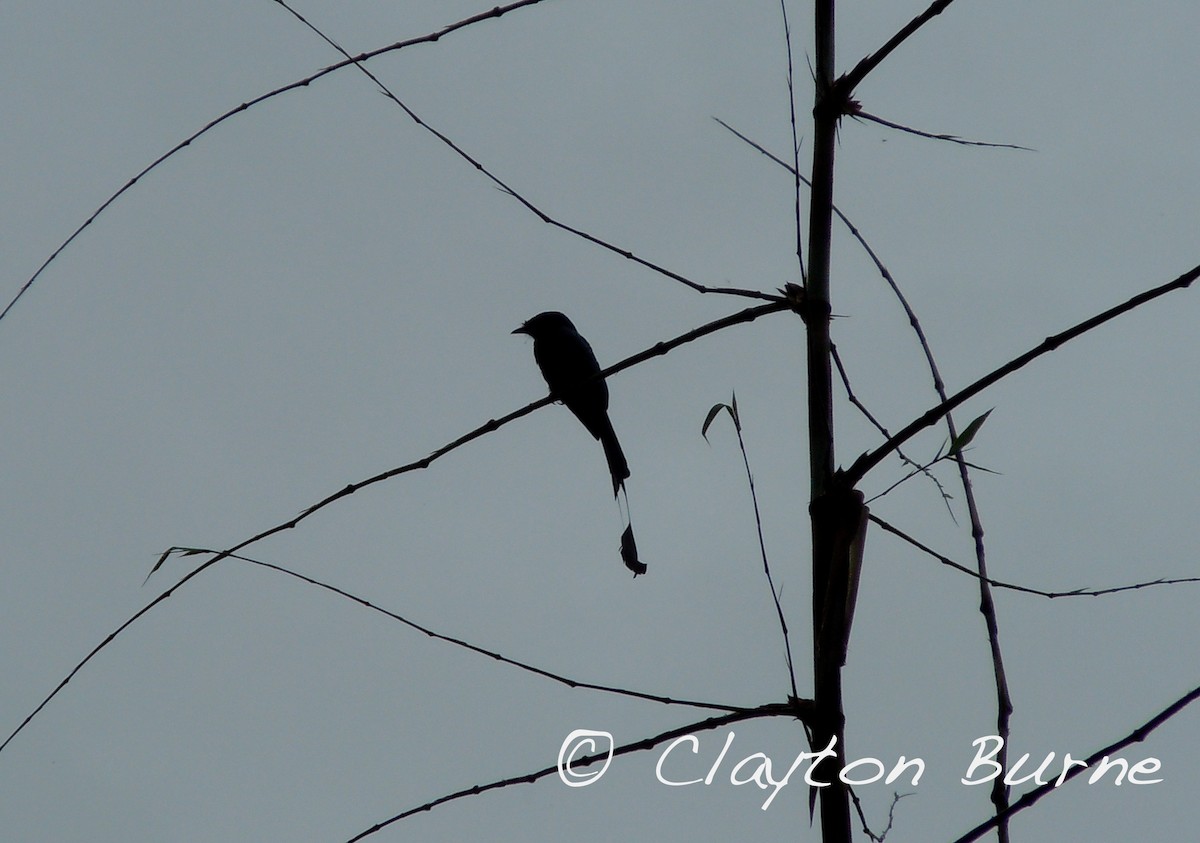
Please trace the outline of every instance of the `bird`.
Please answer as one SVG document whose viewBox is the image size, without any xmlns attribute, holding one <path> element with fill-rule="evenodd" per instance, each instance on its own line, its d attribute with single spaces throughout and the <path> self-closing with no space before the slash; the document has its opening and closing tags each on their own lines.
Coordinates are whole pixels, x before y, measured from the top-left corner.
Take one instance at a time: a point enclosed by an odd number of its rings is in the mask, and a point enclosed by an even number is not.
<svg viewBox="0 0 1200 843">
<path fill-rule="evenodd" d="M 598 376 L 601 370 L 591 346 L 566 315 L 556 310 L 536 314 L 511 333 L 532 336 L 534 358 L 548 386 L 551 396 L 565 405 L 602 446 L 611 476 L 614 497 L 630 475 L 629 467 L 608 415 L 609 394 L 606 382 Z"/>
<path fill-rule="evenodd" d="M 639 558 L 628 508 L 628 495 L 623 483 L 630 475 L 629 467 L 608 415 L 609 394 L 606 382 L 599 376 L 601 370 L 590 344 L 579 333 L 568 317 L 558 311 L 547 311 L 532 317 L 511 333 L 532 336 L 534 343 L 534 358 L 549 388 L 552 398 L 561 401 L 602 445 L 612 480 L 614 497 L 622 490 L 626 495 L 626 527 L 621 536 L 620 555 L 627 569 L 632 571 L 634 578 L 647 572 L 648 568 Z"/>
</svg>

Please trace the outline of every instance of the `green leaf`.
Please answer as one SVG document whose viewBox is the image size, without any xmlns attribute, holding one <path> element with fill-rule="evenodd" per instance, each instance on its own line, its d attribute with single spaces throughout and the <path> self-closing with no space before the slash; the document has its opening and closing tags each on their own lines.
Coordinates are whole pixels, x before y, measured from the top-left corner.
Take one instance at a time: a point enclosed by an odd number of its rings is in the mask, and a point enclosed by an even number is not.
<svg viewBox="0 0 1200 843">
<path fill-rule="evenodd" d="M 702 435 L 707 440 L 707 431 L 718 414 L 723 410 L 728 411 L 736 429 L 740 433 L 741 429 L 739 416 L 736 399 L 736 394 L 734 391 L 731 395 L 731 404 L 720 403 L 716 404 L 709 410 L 702 427 Z"/>
<path fill-rule="evenodd" d="M 215 555 L 215 551 L 201 548 L 193 548 L 178 546 L 172 546 L 162 553 L 142 584 L 145 585 L 153 574 L 158 571 L 171 555 L 190 556 L 206 554 Z"/>
<path fill-rule="evenodd" d="M 969 468 L 996 475 L 1002 476 L 1002 473 L 974 463 L 966 460 L 965 463 Z"/>
<path fill-rule="evenodd" d="M 730 406 L 724 403 L 717 403 L 709 410 L 702 427 L 702 436 L 707 440 L 707 433 L 708 429 L 717 416 L 723 409 L 732 412 Z"/>
<path fill-rule="evenodd" d="M 972 421 L 955 439 L 950 448 L 947 456 L 954 456 L 960 453 L 974 438 L 994 408 L 992 408 Z"/>
<path fill-rule="evenodd" d="M 177 549 L 178 548 L 172 547 L 165 550 L 158 559 L 144 581 L 143 586 L 148 580 L 154 574 Z"/>
</svg>

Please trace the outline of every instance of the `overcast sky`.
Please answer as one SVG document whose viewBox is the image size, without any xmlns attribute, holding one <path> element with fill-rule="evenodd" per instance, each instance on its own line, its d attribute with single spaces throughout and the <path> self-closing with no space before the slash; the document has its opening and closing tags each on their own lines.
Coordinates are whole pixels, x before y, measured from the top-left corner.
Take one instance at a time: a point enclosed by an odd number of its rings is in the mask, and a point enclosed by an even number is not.
<svg viewBox="0 0 1200 843">
<path fill-rule="evenodd" d="M 234 116 L 155 169 L 89 225 L 0 323 L 4 445 L 0 483 L 0 731 L 6 737 L 96 644 L 203 559 L 172 559 L 143 586 L 154 560 L 170 545 L 226 548 L 283 522 L 342 487 L 411 461 L 545 394 L 528 339 L 509 332 L 539 310 L 567 312 L 606 365 L 750 304 L 694 291 L 535 218 L 348 68 Z M 789 684 L 737 441 L 725 417 L 700 437 L 707 409 L 736 392 L 773 572 L 793 632 L 801 696 L 811 694 L 803 324 L 785 312 L 705 338 L 611 378 L 611 415 L 632 469 L 628 495 L 647 576 L 632 581 L 616 553 L 621 524 L 598 446 L 560 405 L 528 415 L 418 471 L 364 489 L 244 552 L 341 588 L 433 630 L 573 679 L 683 699 L 751 706 L 785 699 Z M 622 744 L 700 720 L 713 712 L 567 687 L 427 636 L 313 585 L 230 558 L 197 576 L 107 646 L 0 754 L 0 830 L 9 841 L 339 841 L 442 794 L 551 766 L 572 729 L 608 730 Z M 1200 212 L 1195 2 L 958 1 L 886 61 L 857 91 L 865 111 L 924 130 L 1031 147 L 1035 152 L 956 146 L 849 120 L 839 130 L 836 197 L 912 300 L 951 392 L 1068 326 L 1195 266 Z M 791 176 L 713 121 L 717 116 L 778 155 L 789 155 L 787 60 L 778 2 L 545 2 L 369 63 L 408 106 L 550 215 L 702 284 L 770 290 L 798 280 Z M 1196 500 L 1200 290 L 1176 292 L 1046 356 L 962 408 L 959 425 L 994 406 L 970 459 L 998 473 L 974 475 L 994 577 L 1053 591 L 1200 575 Z M 146 165 L 222 113 L 338 61 L 337 53 L 275 3 L 6 2 L 0 20 L 0 250 L 4 304 L 91 213 Z M 976 583 L 875 528 L 870 534 L 845 686 L 850 757 L 923 757 L 928 769 L 917 787 L 866 784 L 856 790 L 876 832 L 900 788 L 890 842 L 951 840 L 989 815 L 987 788 L 961 785 L 976 739 L 996 729 L 991 667 Z M 1197 585 L 1185 583 L 1090 599 L 995 593 L 1012 697 L 1014 755 L 1082 757 L 1127 734 L 1198 683 Z M 806 746 L 800 725 L 779 718 L 699 734 L 699 755 L 674 751 L 676 779 L 702 778 L 732 731 L 731 749 L 711 786 L 667 787 L 654 778 L 662 748 L 617 759 L 595 785 L 571 789 L 554 777 L 447 804 L 378 833 L 377 840 L 817 839 L 798 782 L 762 810 L 763 791 L 728 783 L 734 762 L 760 751 L 785 770 Z M 1014 840 L 1189 839 L 1200 821 L 1200 711 L 1193 706 L 1122 756 L 1160 759 L 1159 785 L 1068 784 L 1013 821 Z M 833 334 L 859 398 L 893 431 L 937 402 L 909 322 L 862 249 L 840 228 L 833 239 Z M 459 0 L 304 4 L 298 10 L 353 53 L 429 33 L 487 7 Z M 873 512 L 965 565 L 974 558 L 957 475 L 941 471 L 957 524 L 931 482 L 914 479 L 870 505 Z M 873 2 L 839 8 L 838 70 L 847 70 L 925 7 L 923 2 Z M 790 2 L 803 168 L 809 168 L 811 8 Z M 837 462 L 846 465 L 881 439 L 839 392 Z M 906 473 L 893 457 L 860 484 L 869 498 Z M 931 459 L 946 434 L 939 428 L 906 447 L 912 457 Z"/>
</svg>

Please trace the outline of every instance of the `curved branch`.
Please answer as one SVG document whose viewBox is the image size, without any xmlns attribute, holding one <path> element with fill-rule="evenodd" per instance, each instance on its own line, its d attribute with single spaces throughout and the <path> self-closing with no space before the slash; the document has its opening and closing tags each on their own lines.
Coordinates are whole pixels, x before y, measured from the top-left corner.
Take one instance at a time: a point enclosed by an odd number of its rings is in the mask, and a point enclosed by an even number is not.
<svg viewBox="0 0 1200 843">
<path fill-rule="evenodd" d="M 128 627 L 172 595 L 174 591 L 220 561 L 265 538 L 293 528 L 319 510 L 361 489 L 404 473 L 426 468 L 442 456 L 504 425 L 551 403 L 553 399 L 547 396 L 497 419 L 492 419 L 422 459 L 409 463 L 347 486 L 306 509 L 296 517 L 270 528 L 223 551 L 187 574 L 173 586 L 160 594 L 118 627 L 90 651 L 12 732 L 0 745 L 0 753 L 90 661 Z M 779 301 L 750 308 L 706 324 L 666 342 L 661 342 L 602 371 L 598 377 L 611 375 L 656 356 L 664 355 L 675 348 L 727 327 L 752 321 L 760 316 L 791 308 L 790 302 Z M 169 550 L 160 557 L 150 574 L 151 576 L 173 551 Z"/>
<path fill-rule="evenodd" d="M 1196 266 L 1170 282 L 1145 291 L 1062 332 L 1046 338 L 1042 343 L 974 382 L 920 416 L 876 449 L 862 454 L 845 473 L 846 481 L 853 485 L 889 454 L 921 430 L 934 424 L 948 412 L 1039 357 L 1119 316 L 1170 292 L 1189 287 L 1200 275 L 1200 266 Z"/>
<path fill-rule="evenodd" d="M 649 749 L 661 743 L 701 731 L 716 729 L 734 723 L 757 718 L 779 716 L 801 716 L 804 711 L 789 703 L 771 703 L 751 710 L 736 712 L 676 728 L 642 740 L 615 748 L 611 753 L 612 757 Z M 555 765 L 537 771 L 466 788 L 404 811 L 372 826 L 349 839 L 346 843 L 354 843 L 372 835 L 386 827 L 406 818 L 455 800 L 514 785 L 532 783 L 557 773 L 559 768 Z M 573 762 L 571 767 L 586 766 L 608 757 L 606 753 L 584 757 Z"/>
<path fill-rule="evenodd" d="M 320 38 L 350 61 L 417 125 L 424 129 L 488 179 L 503 192 L 513 198 L 541 221 L 630 260 L 667 278 L 682 284 L 699 293 L 715 293 L 769 301 L 776 299 L 772 295 L 758 291 L 727 287 L 713 287 L 701 284 L 596 236 L 552 217 L 494 173 L 485 165 L 448 136 L 425 121 L 406 104 L 382 81 L 323 31 L 282 0 L 274 0 Z"/>
<path fill-rule="evenodd" d="M 1003 581 L 988 577 L 986 582 L 993 587 L 1054 599 L 1065 597 L 1096 597 L 1137 590 L 1154 586 L 1200 583 L 1200 577 L 1161 578 L 1127 585 L 1096 589 L 1079 588 L 1066 591 L 1048 591 Z M 876 515 L 872 514 L 868 518 L 880 527 L 945 565 L 979 580 L 980 573 L 940 553 Z"/>
<path fill-rule="evenodd" d="M 361 54 L 325 68 L 311 75 L 248 100 L 220 115 L 152 161 L 105 201 L 65 240 L 51 254 L 24 284 L 0 314 L 1 321 L 56 258 L 103 212 L 141 179 L 196 140 L 230 118 L 279 95 L 304 87 L 333 72 L 390 52 L 421 43 L 434 43 L 444 36 L 476 23 L 495 18 L 520 8 L 538 4 L 543 0 L 519 0 L 504 6 L 498 6 L 446 26 L 436 32 L 401 41 Z"/>
<path fill-rule="evenodd" d="M 237 554 L 229 554 L 228 558 L 236 559 L 280 573 L 333 593 L 405 625 L 434 639 L 443 641 L 570 687 L 593 690 L 671 705 L 680 705 L 726 712 L 749 711 L 750 707 L 726 705 L 708 702 L 679 699 L 573 679 L 505 656 L 466 641 L 442 634 L 335 586 L 280 565 Z M 188 555 L 197 554 L 219 554 L 216 550 L 201 548 L 177 548 L 172 549 Z"/>
<path fill-rule="evenodd" d="M 1125 737 L 1095 752 L 1084 761 L 1082 766 L 1074 767 L 1061 778 L 1063 782 L 1074 778 L 1104 758 L 1136 742 L 1142 741 L 1159 726 L 1200 697 L 1200 686 L 1181 697 L 1165 709 Z M 1004 812 L 978 825 L 952 843 L 969 843 L 980 838 L 990 830 L 1020 811 L 1030 807 L 1044 796 L 1058 787 L 1060 779 L 1055 779 L 1024 794 Z"/>
</svg>

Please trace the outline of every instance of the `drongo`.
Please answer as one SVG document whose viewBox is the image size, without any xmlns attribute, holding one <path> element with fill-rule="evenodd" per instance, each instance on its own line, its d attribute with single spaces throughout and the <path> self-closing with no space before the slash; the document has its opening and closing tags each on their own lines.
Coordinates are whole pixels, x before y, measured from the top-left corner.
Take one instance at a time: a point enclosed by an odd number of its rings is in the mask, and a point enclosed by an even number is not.
<svg viewBox="0 0 1200 843">
<path fill-rule="evenodd" d="M 608 415 L 609 393 L 605 381 L 597 376 L 601 370 L 590 344 L 580 335 L 571 321 L 562 312 L 548 311 L 532 317 L 512 333 L 530 335 L 534 341 L 533 349 L 535 360 L 549 388 L 551 396 L 569 408 L 593 437 L 602 445 L 612 480 L 614 496 L 631 474 Z"/>
</svg>

